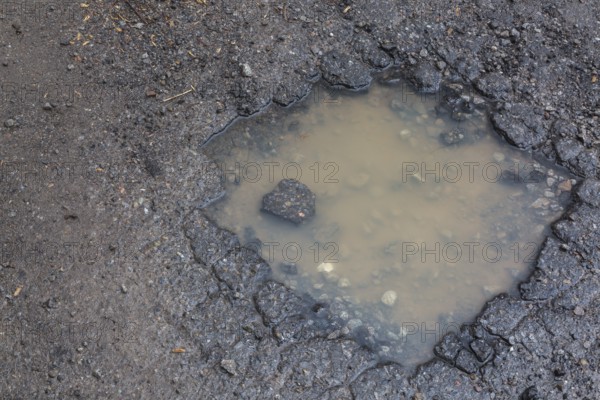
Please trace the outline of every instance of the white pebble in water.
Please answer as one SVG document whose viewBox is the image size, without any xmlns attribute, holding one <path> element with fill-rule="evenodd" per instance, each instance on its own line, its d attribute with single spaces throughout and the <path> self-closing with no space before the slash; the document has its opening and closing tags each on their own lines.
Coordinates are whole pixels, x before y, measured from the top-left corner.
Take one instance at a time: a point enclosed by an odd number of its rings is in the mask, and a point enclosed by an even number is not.
<svg viewBox="0 0 600 400">
<path fill-rule="evenodd" d="M 324 262 L 325 263 L 321 263 L 317 268 L 317 271 L 320 272 L 327 273 L 331 273 L 334 269 L 334 267 L 332 263 L 328 263 Z"/>
<path fill-rule="evenodd" d="M 397 294 L 396 292 L 392 290 L 388 290 L 382 295 L 381 299 L 382 303 L 388 306 L 393 306 L 395 303 L 397 298 Z"/>
</svg>

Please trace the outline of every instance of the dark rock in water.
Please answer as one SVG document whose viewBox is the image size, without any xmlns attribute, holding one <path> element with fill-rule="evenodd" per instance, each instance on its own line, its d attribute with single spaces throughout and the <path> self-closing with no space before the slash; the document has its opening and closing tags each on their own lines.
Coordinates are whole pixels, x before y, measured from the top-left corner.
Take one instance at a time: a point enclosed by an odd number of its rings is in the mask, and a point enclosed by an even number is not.
<svg viewBox="0 0 600 400">
<path fill-rule="evenodd" d="M 418 92 L 427 93 L 435 93 L 439 91 L 442 78 L 440 71 L 432 65 L 428 63 L 419 63 L 413 70 L 409 71 L 407 78 L 416 88 Z"/>
<path fill-rule="evenodd" d="M 321 69 L 323 77 L 326 81 L 332 85 L 339 86 L 339 85 L 353 89 L 364 87 L 371 83 L 371 75 L 366 65 L 346 54 L 335 51 L 331 51 L 323 56 L 321 63 Z"/>
<path fill-rule="evenodd" d="M 296 275 L 298 272 L 297 264 L 285 262 L 280 264 L 280 270 L 284 273 L 290 275 Z"/>
<path fill-rule="evenodd" d="M 440 134 L 440 138 L 443 144 L 449 145 L 453 145 L 461 143 L 465 138 L 465 134 L 459 129 L 452 129 L 454 130 L 448 132 L 444 132 Z"/>
<path fill-rule="evenodd" d="M 283 179 L 274 190 L 263 197 L 262 204 L 262 210 L 297 224 L 304 222 L 315 214 L 315 203 L 316 197 L 308 187 L 297 180 L 289 179 Z"/>
</svg>

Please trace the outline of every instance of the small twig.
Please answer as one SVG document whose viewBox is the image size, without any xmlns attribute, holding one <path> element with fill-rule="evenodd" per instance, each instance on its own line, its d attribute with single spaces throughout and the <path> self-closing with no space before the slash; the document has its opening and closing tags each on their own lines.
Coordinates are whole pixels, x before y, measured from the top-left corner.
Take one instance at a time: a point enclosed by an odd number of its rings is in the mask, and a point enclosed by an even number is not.
<svg viewBox="0 0 600 400">
<path fill-rule="evenodd" d="M 128 1 L 130 0 L 123 0 L 132 10 L 144 24 L 147 24 L 147 22 L 143 16 L 138 12 L 136 8 L 134 8 L 132 4 Z"/>
<path fill-rule="evenodd" d="M 167 102 L 175 99 L 185 95 L 191 92 L 195 91 L 195 90 L 194 86 L 191 86 L 191 89 L 189 89 L 181 93 L 165 99 L 164 98 L 163 102 Z"/>
</svg>

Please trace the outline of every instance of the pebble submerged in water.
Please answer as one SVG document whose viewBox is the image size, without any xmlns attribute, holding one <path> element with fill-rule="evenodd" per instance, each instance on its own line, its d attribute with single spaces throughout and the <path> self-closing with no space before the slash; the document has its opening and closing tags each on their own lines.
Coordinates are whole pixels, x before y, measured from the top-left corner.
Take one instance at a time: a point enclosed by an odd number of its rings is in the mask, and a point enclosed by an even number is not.
<svg viewBox="0 0 600 400">
<path fill-rule="evenodd" d="M 396 292 L 392 290 L 388 290 L 382 295 L 381 299 L 382 303 L 388 306 L 393 306 L 395 303 L 397 298 L 397 294 Z"/>
</svg>

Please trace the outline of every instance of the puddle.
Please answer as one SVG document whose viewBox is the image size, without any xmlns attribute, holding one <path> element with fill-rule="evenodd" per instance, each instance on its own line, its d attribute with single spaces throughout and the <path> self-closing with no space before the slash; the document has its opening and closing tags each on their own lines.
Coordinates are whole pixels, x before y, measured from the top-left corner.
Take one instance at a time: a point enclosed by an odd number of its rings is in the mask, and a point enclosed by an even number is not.
<svg viewBox="0 0 600 400">
<path fill-rule="evenodd" d="M 221 165 L 228 195 L 209 209 L 219 224 L 236 232 L 246 244 L 256 246 L 273 267 L 275 278 L 321 302 L 342 301 L 350 307 L 339 316 L 347 321 L 347 331 L 359 331 L 376 338 L 381 354 L 409 366 L 431 359 L 433 346 L 443 334 L 474 318 L 485 302 L 498 293 L 515 290 L 516 283 L 526 277 L 551 222 L 559 217 L 569 199 L 571 182 L 563 171 L 552 170 L 501 141 L 491 130 L 484 112 L 471 102 L 462 108 L 464 115 L 445 111 L 447 95 L 415 95 L 401 81 L 395 85 L 374 84 L 367 93 L 342 94 L 317 87 L 310 97 L 290 109 L 271 108 L 266 114 L 239 122 L 207 144 L 207 151 Z M 299 226 L 260 211 L 262 198 L 283 178 L 298 179 L 316 194 L 316 215 Z"/>
</svg>

